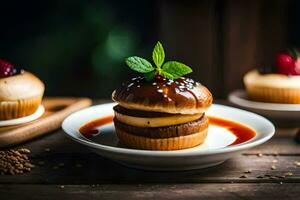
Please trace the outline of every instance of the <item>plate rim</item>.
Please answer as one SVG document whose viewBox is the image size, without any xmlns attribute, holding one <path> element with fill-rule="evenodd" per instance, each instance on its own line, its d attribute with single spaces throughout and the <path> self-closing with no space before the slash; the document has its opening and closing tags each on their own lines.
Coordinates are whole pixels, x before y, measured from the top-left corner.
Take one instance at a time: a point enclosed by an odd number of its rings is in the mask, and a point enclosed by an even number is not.
<svg viewBox="0 0 300 200">
<path fill-rule="evenodd" d="M 229 101 L 234 104 L 242 107 L 260 110 L 273 111 L 292 112 L 299 112 L 300 110 L 300 104 L 289 104 L 271 103 L 263 102 L 253 101 L 246 99 L 241 96 L 246 95 L 246 91 L 243 89 L 238 89 L 229 93 L 228 98 Z M 286 108 L 281 108 L 284 107 Z"/>
<path fill-rule="evenodd" d="M 39 105 L 38 109 L 32 114 L 31 115 L 19 118 L 7 120 L 0 120 L 0 127 L 4 127 L 9 126 L 18 125 L 30 122 L 35 120 L 39 118 L 43 115 L 45 111 L 45 107 L 43 105 Z"/>
<path fill-rule="evenodd" d="M 67 132 L 67 124 L 70 119 L 81 112 L 101 106 L 112 106 L 117 104 L 115 103 L 106 103 L 104 104 L 100 104 L 89 107 L 73 113 L 66 118 L 65 119 L 62 124 L 62 128 L 65 134 L 73 140 L 82 144 L 85 146 L 99 150 L 102 150 L 111 153 L 122 155 L 129 155 L 127 154 L 133 155 L 155 157 L 168 157 L 201 156 L 205 156 L 230 153 L 247 149 L 257 146 L 267 141 L 274 136 L 275 132 L 275 128 L 272 122 L 260 115 L 247 111 L 229 106 L 218 104 L 213 104 L 214 106 L 225 107 L 242 112 L 253 115 L 265 121 L 271 129 L 269 133 L 265 136 L 259 139 L 254 140 L 250 140 L 244 143 L 232 146 L 228 146 L 223 148 L 209 150 L 209 151 L 202 150 L 194 151 L 183 151 L 179 150 L 169 151 L 162 151 L 144 150 L 136 149 L 122 148 L 104 145 L 102 144 L 98 144 L 86 138 L 75 137 L 71 134 Z"/>
</svg>

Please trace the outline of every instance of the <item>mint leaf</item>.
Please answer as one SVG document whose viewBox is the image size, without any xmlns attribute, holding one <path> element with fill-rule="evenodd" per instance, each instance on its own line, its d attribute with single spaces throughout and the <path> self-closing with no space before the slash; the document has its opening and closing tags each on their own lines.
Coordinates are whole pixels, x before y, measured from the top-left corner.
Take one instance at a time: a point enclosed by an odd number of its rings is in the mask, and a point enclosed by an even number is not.
<svg viewBox="0 0 300 200">
<path fill-rule="evenodd" d="M 164 49 L 163 48 L 162 44 L 158 41 L 153 50 L 152 54 L 152 58 L 155 64 L 158 68 L 160 68 L 164 61 L 165 57 Z"/>
<path fill-rule="evenodd" d="M 188 66 L 182 63 L 175 61 L 168 61 L 163 65 L 162 70 L 165 73 L 167 73 L 173 76 L 173 79 L 176 79 L 187 74 L 192 72 L 192 69 Z M 162 75 L 164 75 L 163 73 Z"/>
<path fill-rule="evenodd" d="M 126 63 L 132 70 L 142 73 L 147 73 L 152 71 L 156 68 L 152 67 L 151 63 L 144 59 L 137 56 L 133 56 L 133 57 L 126 58 L 125 63 L 126 61 Z"/>
<path fill-rule="evenodd" d="M 144 76 L 146 80 L 146 81 L 150 81 L 153 80 L 156 74 L 156 71 L 154 70 L 150 72 L 144 74 Z"/>
<path fill-rule="evenodd" d="M 170 79 L 174 79 L 174 76 L 171 74 L 163 70 L 161 70 L 160 75 L 164 76 L 166 78 Z"/>
</svg>

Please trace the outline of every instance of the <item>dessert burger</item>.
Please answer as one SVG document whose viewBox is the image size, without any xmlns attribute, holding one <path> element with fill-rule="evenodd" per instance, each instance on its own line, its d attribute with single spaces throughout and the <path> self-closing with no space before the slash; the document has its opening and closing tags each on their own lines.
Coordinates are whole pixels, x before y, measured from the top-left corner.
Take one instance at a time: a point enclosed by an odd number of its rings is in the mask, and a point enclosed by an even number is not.
<svg viewBox="0 0 300 200">
<path fill-rule="evenodd" d="M 42 98 L 44 91 L 44 84 L 35 76 L 31 73 L 20 69 L 9 62 L 0 58 L 0 120 L 6 120 L 18 118 L 27 116 L 33 114 L 38 108 L 41 103 Z"/>
<path fill-rule="evenodd" d="M 114 123 L 117 135 L 121 143 L 132 148 L 155 150 L 176 150 L 190 148 L 203 143 L 207 135 L 209 123 L 208 119 L 205 115 L 205 111 L 209 108 L 212 103 L 212 96 L 208 89 L 199 83 L 189 78 L 181 77 L 191 72 L 191 68 L 181 63 L 174 61 L 164 62 L 164 53 L 162 45 L 158 42 L 155 47 L 153 53 L 153 60 L 156 66 L 154 68 L 151 63 L 144 59 L 134 56 L 126 59 L 126 64 L 132 69 L 144 74 L 144 76 L 140 76 L 133 78 L 114 91 L 112 95 L 113 100 L 119 104 L 114 107 L 115 116 Z"/>
</svg>

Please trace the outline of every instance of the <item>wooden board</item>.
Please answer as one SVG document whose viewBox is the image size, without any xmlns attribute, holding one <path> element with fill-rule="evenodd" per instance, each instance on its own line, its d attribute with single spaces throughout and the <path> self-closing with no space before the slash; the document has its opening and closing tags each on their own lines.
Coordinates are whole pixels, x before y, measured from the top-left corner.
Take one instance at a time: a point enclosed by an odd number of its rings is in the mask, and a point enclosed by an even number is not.
<svg viewBox="0 0 300 200">
<path fill-rule="evenodd" d="M 31 122 L 19 125 L 3 127 L 0 127 L 0 147 L 6 147 L 18 144 L 29 140 L 50 132 L 59 128 L 60 128 L 61 124 L 65 117 L 74 112 L 83 108 L 90 106 L 93 102 L 87 98 L 62 98 L 56 97 L 48 98 L 50 97 L 43 99 L 43 104 L 45 108 L 45 113 L 38 119 Z"/>
</svg>

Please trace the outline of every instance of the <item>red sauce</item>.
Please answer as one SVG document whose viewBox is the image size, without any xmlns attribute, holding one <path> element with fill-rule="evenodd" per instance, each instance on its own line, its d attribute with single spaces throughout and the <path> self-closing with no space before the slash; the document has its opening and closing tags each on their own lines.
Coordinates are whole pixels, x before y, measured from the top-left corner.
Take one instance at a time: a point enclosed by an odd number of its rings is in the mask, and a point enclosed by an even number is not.
<svg viewBox="0 0 300 200">
<path fill-rule="evenodd" d="M 79 132 L 84 136 L 88 138 L 92 137 L 94 135 L 98 134 L 99 132 L 96 128 L 100 126 L 106 125 L 107 124 L 112 123 L 113 119 L 113 116 L 107 116 L 105 117 L 96 119 L 91 121 L 80 127 Z"/>
<path fill-rule="evenodd" d="M 240 144 L 249 140 L 253 138 L 256 134 L 254 130 L 244 125 L 237 122 L 232 121 L 214 117 L 209 116 L 209 123 L 213 125 L 220 126 L 227 129 L 237 137 L 235 141 L 231 144 L 229 146 Z"/>
<path fill-rule="evenodd" d="M 231 144 L 228 146 L 236 145 L 247 141 L 251 139 L 256 135 L 255 131 L 248 127 L 239 123 L 232 121 L 214 117 L 209 116 L 209 120 L 210 124 L 222 127 L 227 129 L 236 136 L 236 140 Z M 113 122 L 113 116 L 107 116 L 105 117 L 96 119 L 89 122 L 81 127 L 80 126 L 79 132 L 84 136 L 88 138 L 89 138 L 99 133 L 97 129 L 96 128 Z"/>
</svg>

